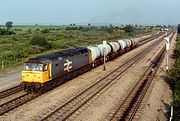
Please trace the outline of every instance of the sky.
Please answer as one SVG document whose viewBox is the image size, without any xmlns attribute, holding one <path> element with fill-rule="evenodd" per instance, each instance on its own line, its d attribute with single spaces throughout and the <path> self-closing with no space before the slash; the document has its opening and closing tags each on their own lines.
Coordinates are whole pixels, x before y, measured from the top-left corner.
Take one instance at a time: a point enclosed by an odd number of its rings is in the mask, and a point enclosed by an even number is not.
<svg viewBox="0 0 180 121">
<path fill-rule="evenodd" d="M 180 0 L 0 0 L 0 24 L 4 24 L 8 21 L 13 21 L 13 23 L 17 25 L 20 24 L 27 24 L 31 25 L 36 24 L 43 24 L 56 25 L 76 23 L 83 24 L 89 23 L 96 24 L 154 24 L 170 24 L 172 25 L 180 23 Z"/>
</svg>

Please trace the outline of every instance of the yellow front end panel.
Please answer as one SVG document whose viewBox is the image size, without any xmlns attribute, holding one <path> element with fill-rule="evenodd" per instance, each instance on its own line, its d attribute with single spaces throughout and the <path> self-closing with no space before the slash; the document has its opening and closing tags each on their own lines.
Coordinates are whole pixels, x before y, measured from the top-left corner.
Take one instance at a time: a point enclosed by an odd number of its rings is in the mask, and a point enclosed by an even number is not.
<svg viewBox="0 0 180 121">
<path fill-rule="evenodd" d="M 31 82 L 38 83 L 44 83 L 50 80 L 51 80 L 51 77 L 50 79 L 47 71 L 43 72 L 37 71 L 22 71 L 22 82 L 26 82 L 33 83 Z"/>
</svg>

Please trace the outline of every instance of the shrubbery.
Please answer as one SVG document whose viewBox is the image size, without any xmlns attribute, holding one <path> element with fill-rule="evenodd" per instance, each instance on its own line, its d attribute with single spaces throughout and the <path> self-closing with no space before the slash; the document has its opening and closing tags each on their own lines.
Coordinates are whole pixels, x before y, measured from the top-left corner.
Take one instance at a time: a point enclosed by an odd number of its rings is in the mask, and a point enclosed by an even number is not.
<svg viewBox="0 0 180 121">
<path fill-rule="evenodd" d="M 174 113 L 173 120 L 175 121 L 179 121 L 180 117 L 180 35 L 178 35 L 176 48 L 174 52 L 174 56 L 176 60 L 175 63 L 175 68 L 170 70 L 169 72 L 171 80 L 172 80 L 173 86 L 173 97 Z"/>
<path fill-rule="evenodd" d="M 43 33 L 49 33 L 49 29 L 44 29 L 40 31 Z"/>
<path fill-rule="evenodd" d="M 33 37 L 30 41 L 30 44 L 35 46 L 36 45 L 37 45 L 44 48 L 45 49 L 49 50 L 51 48 L 51 44 L 46 41 L 48 40 L 44 39 L 46 38 L 39 35 L 36 35 L 34 36 Z"/>
<path fill-rule="evenodd" d="M 127 34 L 129 32 L 130 33 L 135 31 L 136 29 L 134 26 L 130 25 L 126 25 L 124 28 L 124 30 Z"/>
<path fill-rule="evenodd" d="M 15 32 L 4 29 L 0 29 L 0 35 L 8 35 L 17 34 Z"/>
</svg>

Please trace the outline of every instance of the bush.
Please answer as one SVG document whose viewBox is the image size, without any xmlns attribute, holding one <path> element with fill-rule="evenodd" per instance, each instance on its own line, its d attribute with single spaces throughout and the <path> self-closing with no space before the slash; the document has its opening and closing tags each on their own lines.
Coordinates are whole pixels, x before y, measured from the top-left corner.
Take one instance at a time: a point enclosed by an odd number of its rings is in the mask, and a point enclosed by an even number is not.
<svg viewBox="0 0 180 121">
<path fill-rule="evenodd" d="M 0 29 L 0 35 L 8 35 L 17 34 L 15 32 L 6 30 L 4 29 Z"/>
<path fill-rule="evenodd" d="M 31 45 L 26 48 L 23 48 L 22 53 L 23 56 L 21 57 L 27 57 L 31 54 L 37 54 L 41 53 L 46 49 L 43 47 L 41 47 L 37 45 L 32 45 L 34 46 Z"/>
<path fill-rule="evenodd" d="M 49 29 L 44 29 L 40 32 L 45 33 L 49 33 Z"/>
<path fill-rule="evenodd" d="M 130 32 L 134 32 L 135 31 L 135 27 L 134 27 L 131 25 L 127 25 L 124 27 L 124 31 L 127 33 Z"/>
<path fill-rule="evenodd" d="M 36 45 L 41 46 L 39 47 L 44 47 L 44 48 L 49 50 L 51 48 L 51 44 L 47 42 L 48 41 L 44 38 L 46 37 L 42 37 L 38 35 L 34 36 L 30 41 L 30 44 L 35 46 Z"/>
</svg>

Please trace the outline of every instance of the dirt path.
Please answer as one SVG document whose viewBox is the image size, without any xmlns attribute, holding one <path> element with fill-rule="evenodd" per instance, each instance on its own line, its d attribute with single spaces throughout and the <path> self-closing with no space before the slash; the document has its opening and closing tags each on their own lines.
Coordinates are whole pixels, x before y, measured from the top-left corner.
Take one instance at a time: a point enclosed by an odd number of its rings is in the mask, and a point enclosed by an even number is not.
<svg viewBox="0 0 180 121">
<path fill-rule="evenodd" d="M 21 66 L 19 67 L 17 67 L 13 70 L 8 70 L 5 72 L 0 73 L 0 91 L 4 90 L 8 88 L 19 84 L 21 80 Z"/>
</svg>

